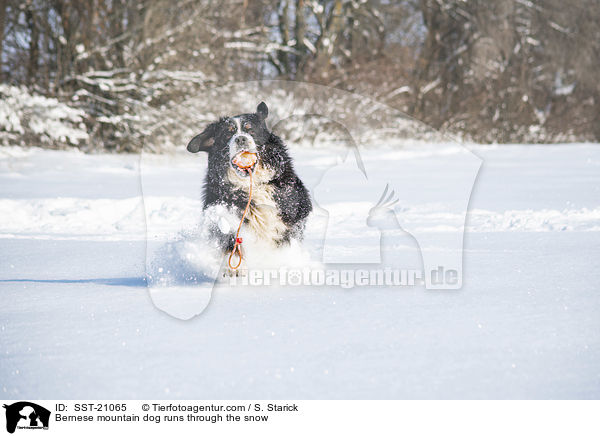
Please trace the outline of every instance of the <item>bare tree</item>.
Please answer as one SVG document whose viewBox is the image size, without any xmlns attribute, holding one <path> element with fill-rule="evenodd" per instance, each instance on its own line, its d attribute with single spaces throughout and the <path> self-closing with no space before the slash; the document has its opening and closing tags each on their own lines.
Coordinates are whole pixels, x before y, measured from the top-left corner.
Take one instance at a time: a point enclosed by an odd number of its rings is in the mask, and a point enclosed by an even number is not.
<svg viewBox="0 0 600 436">
<path fill-rule="evenodd" d="M 147 114 L 175 106 L 200 89 L 247 79 L 280 78 L 315 82 L 373 96 L 438 128 L 448 129 L 481 141 L 550 141 L 600 138 L 600 82 L 596 79 L 600 64 L 600 11 L 595 0 L 574 0 L 566 8 L 562 0 L 403 0 L 395 2 L 384 0 L 121 0 L 0 0 L 0 58 L 4 82 L 27 86 L 39 93 L 55 96 L 85 111 L 94 146 L 120 150 L 138 149 L 150 133 L 138 124 Z"/>
<path fill-rule="evenodd" d="M 4 37 L 5 23 L 7 3 L 7 0 L 0 0 L 0 80 L 2 77 L 2 61 L 3 45 Z"/>
</svg>

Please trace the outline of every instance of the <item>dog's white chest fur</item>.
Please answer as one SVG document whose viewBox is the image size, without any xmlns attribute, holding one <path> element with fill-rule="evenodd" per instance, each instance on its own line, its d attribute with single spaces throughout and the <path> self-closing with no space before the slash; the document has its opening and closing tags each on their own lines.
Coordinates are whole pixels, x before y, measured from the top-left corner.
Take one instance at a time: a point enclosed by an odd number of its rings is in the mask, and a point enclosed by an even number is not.
<svg viewBox="0 0 600 436">
<path fill-rule="evenodd" d="M 253 175 L 253 181 L 252 204 L 247 214 L 248 226 L 258 239 L 268 242 L 276 243 L 281 240 L 287 228 L 281 219 L 276 203 L 273 196 L 274 187 L 267 183 L 272 177 L 271 172 L 258 165 Z M 241 178 L 235 174 L 234 170 L 230 168 L 228 172 L 228 178 L 235 188 L 248 192 L 249 188 L 249 178 Z"/>
</svg>

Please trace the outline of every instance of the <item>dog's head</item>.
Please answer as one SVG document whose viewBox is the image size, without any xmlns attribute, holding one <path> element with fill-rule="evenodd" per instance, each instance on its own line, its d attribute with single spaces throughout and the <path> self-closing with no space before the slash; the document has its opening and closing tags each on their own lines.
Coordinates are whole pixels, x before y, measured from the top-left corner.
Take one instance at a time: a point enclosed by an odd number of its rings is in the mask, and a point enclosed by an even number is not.
<svg viewBox="0 0 600 436">
<path fill-rule="evenodd" d="M 248 171 L 253 171 L 258 163 L 262 152 L 271 135 L 265 123 L 268 113 L 268 106 L 262 101 L 258 106 L 255 113 L 243 114 L 231 117 L 224 117 L 217 121 L 208 125 L 204 131 L 192 139 L 187 146 L 187 150 L 192 153 L 204 151 L 209 153 L 209 166 L 212 163 L 227 162 L 239 177 L 248 177 Z M 234 163 L 244 151 L 258 156 L 253 164 L 246 169 L 242 168 Z"/>
</svg>

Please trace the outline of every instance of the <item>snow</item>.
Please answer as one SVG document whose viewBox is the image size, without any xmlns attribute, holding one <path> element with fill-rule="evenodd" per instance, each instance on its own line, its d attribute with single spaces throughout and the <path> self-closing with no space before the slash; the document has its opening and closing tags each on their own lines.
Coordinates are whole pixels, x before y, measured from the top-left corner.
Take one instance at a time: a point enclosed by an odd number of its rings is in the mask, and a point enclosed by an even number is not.
<svg viewBox="0 0 600 436">
<path fill-rule="evenodd" d="M 558 96 L 564 96 L 572 94 L 573 91 L 576 85 L 576 81 L 570 84 L 564 84 L 561 74 L 557 73 L 555 77 L 554 90 L 554 94 Z"/>
<path fill-rule="evenodd" d="M 594 144 L 549 146 L 469 146 L 483 162 L 471 195 L 464 236 L 463 287 L 459 290 L 426 290 L 421 286 L 392 288 L 369 286 L 347 289 L 309 286 L 219 287 L 211 294 L 194 294 L 192 285 L 180 300 L 162 292 L 149 293 L 146 280 L 146 238 L 156 268 L 182 268 L 207 259 L 195 237 L 201 234 L 200 191 L 206 157 L 182 152 L 163 155 L 88 155 L 74 151 L 52 151 L 35 148 L 0 147 L 0 390 L 3 398 L 586 398 L 600 397 L 600 329 L 597 261 L 600 242 L 600 148 Z M 303 244 L 277 254 L 260 247 L 261 259 L 249 260 L 260 266 L 276 260 L 284 264 L 319 265 L 325 244 L 332 256 L 343 256 L 348 243 L 362 248 L 366 257 L 379 255 L 373 245 L 383 233 L 387 241 L 380 256 L 383 263 L 400 262 L 404 268 L 424 268 L 415 238 L 428 237 L 441 247 L 461 231 L 465 219 L 457 205 L 457 185 L 474 166 L 462 147 L 411 143 L 403 149 L 373 147 L 361 152 L 370 179 L 334 177 L 340 166 L 340 149 L 292 149 L 297 169 L 318 202 Z M 378 214 L 371 212 L 384 189 L 370 189 L 381 180 L 391 181 L 398 204 Z M 205 312 L 185 322 L 164 312 L 181 310 L 180 301 L 190 302 L 189 315 L 208 302 Z M 327 220 L 337 230 L 329 236 Z M 395 228 L 398 223 L 412 235 Z"/>
<path fill-rule="evenodd" d="M 82 110 L 74 108 L 60 102 L 54 98 L 49 98 L 39 95 L 31 94 L 23 87 L 17 87 L 0 84 L 0 141 L 5 142 L 7 135 L 24 134 L 33 135 L 41 141 L 50 144 L 57 142 L 77 145 L 88 140 L 89 136 L 84 123 L 85 114 Z M 21 122 L 25 120 L 25 125 Z"/>
</svg>

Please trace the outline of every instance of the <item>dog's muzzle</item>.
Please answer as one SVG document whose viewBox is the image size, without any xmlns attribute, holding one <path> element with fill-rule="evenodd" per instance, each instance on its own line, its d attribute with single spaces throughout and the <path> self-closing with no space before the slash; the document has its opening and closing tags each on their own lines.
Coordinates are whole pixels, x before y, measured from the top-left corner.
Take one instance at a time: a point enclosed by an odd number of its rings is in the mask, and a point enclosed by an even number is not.
<svg viewBox="0 0 600 436">
<path fill-rule="evenodd" d="M 258 162 L 258 157 L 256 144 L 251 136 L 244 133 L 233 135 L 229 142 L 230 162 L 231 167 L 235 170 L 236 174 L 241 177 L 247 177 L 250 172 L 254 170 Z"/>
</svg>

